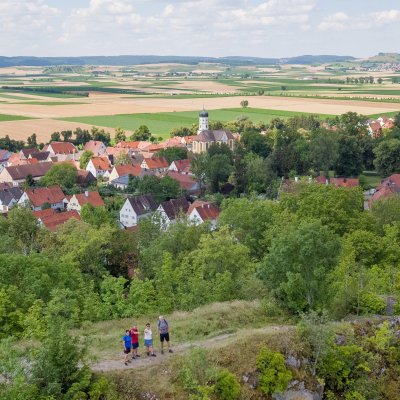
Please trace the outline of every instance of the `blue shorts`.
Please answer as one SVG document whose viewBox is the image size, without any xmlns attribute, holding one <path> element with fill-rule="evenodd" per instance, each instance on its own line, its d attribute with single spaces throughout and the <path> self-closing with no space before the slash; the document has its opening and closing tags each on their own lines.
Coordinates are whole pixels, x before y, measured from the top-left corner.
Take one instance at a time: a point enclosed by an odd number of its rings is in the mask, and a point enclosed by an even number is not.
<svg viewBox="0 0 400 400">
<path fill-rule="evenodd" d="M 147 347 L 153 346 L 153 340 L 151 339 L 147 340 L 144 340 L 144 346 Z"/>
<path fill-rule="evenodd" d="M 139 347 L 139 343 L 137 341 L 136 343 L 132 343 L 132 349 L 137 349 Z"/>
</svg>

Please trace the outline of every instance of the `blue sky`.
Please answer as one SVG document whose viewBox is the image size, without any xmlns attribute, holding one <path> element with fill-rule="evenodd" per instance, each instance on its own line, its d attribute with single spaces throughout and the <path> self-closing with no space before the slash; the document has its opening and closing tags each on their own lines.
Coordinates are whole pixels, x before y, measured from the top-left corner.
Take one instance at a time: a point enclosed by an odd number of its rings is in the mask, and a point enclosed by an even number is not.
<svg viewBox="0 0 400 400">
<path fill-rule="evenodd" d="M 271 57 L 285 57 L 306 54 L 334 54 L 367 57 L 380 52 L 400 52 L 400 0 L 193 0 L 189 1 L 181 0 L 0 0 L 0 55 L 68 56 L 138 54 L 222 56 L 233 55 Z"/>
</svg>

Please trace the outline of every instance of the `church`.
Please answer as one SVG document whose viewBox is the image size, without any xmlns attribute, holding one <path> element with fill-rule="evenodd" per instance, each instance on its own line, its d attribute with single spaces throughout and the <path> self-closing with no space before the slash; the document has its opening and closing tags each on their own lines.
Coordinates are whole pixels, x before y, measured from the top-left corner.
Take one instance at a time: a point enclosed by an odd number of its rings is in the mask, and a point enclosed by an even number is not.
<svg viewBox="0 0 400 400">
<path fill-rule="evenodd" d="M 230 131 L 226 130 L 210 130 L 209 125 L 208 112 L 203 108 L 199 115 L 199 128 L 197 134 L 194 138 L 192 144 L 192 152 L 197 154 L 202 153 L 208 150 L 211 145 L 216 143 L 221 144 L 226 144 L 232 151 L 234 146 L 234 136 Z"/>
</svg>

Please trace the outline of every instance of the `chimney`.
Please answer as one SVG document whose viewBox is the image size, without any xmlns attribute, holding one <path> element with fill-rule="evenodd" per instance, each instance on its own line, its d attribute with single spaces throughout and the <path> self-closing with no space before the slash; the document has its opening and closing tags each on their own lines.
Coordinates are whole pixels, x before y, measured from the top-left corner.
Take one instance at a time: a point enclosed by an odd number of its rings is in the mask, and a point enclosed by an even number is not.
<svg viewBox="0 0 400 400">
<path fill-rule="evenodd" d="M 85 197 L 89 197 L 89 192 L 87 191 L 85 191 L 84 194 Z"/>
</svg>

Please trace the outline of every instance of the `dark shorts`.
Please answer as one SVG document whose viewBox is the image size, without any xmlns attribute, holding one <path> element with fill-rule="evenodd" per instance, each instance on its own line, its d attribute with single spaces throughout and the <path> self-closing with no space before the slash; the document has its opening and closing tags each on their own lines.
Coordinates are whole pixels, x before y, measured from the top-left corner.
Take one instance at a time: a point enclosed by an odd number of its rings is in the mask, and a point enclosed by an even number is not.
<svg viewBox="0 0 400 400">
<path fill-rule="evenodd" d="M 136 343 L 132 343 L 132 349 L 137 349 L 139 347 L 139 343 L 137 341 Z"/>
<path fill-rule="evenodd" d="M 127 347 L 129 348 L 125 348 L 124 351 L 125 354 L 129 354 L 131 351 L 131 347 Z"/>
<path fill-rule="evenodd" d="M 169 334 L 170 333 L 166 333 L 164 334 L 160 334 L 160 341 L 163 342 L 164 342 L 164 340 L 168 342 L 170 341 Z"/>
</svg>

